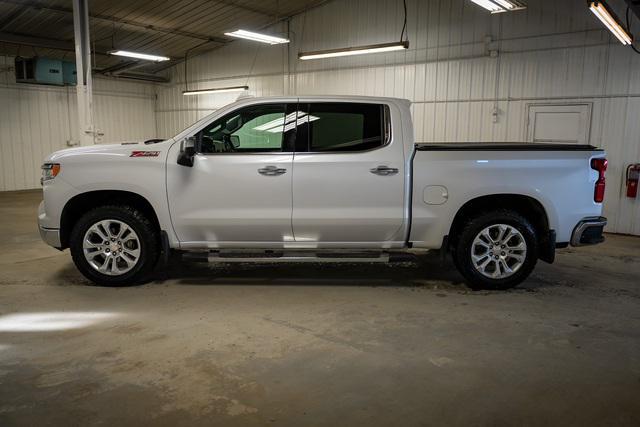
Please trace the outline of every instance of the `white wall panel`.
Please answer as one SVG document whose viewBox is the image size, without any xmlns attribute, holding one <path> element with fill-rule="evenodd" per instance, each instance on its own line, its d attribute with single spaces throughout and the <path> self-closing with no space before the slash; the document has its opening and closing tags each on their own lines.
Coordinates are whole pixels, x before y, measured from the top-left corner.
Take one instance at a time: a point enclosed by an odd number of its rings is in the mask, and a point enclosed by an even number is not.
<svg viewBox="0 0 640 427">
<path fill-rule="evenodd" d="M 241 41 L 189 60 L 189 86 L 200 88 L 244 84 L 248 81 L 252 95 L 306 94 L 346 94 L 396 96 L 411 99 L 416 140 L 427 142 L 463 142 L 526 141 L 527 105 L 531 103 L 592 103 L 591 144 L 607 149 L 610 162 L 605 211 L 610 220 L 609 231 L 640 234 L 640 202 L 624 198 L 623 170 L 629 162 L 640 162 L 640 57 L 617 43 L 588 10 L 583 0 L 550 1 L 528 0 L 528 10 L 491 16 L 468 0 L 408 0 L 408 36 L 412 46 L 405 52 L 305 61 L 297 60 L 297 52 L 394 41 L 399 39 L 402 23 L 402 2 L 395 0 L 335 0 L 290 20 L 290 46 L 267 46 Z M 157 120 L 159 135 L 175 134 L 194 120 L 233 100 L 233 94 L 201 96 L 188 100 L 180 94 L 184 86 L 184 69 L 178 65 L 166 72 L 173 82 L 165 87 L 158 86 Z M 286 26 L 272 27 L 273 32 L 285 32 Z M 494 123 L 492 113 L 498 108 L 498 120 Z M 489 50 L 498 50 L 499 56 L 489 56 Z"/>
<path fill-rule="evenodd" d="M 75 87 L 62 87 L 24 84 L 15 84 L 13 73 L 5 68 L 13 63 L 13 58 L 5 57 L 0 59 L 3 71 L 0 75 L 0 171 L 0 191 L 6 191 L 39 188 L 40 167 L 44 158 L 53 151 L 67 148 L 67 140 L 77 140 L 77 113 Z M 96 127 L 103 132 L 102 143 L 151 138 L 156 135 L 155 102 L 155 90 L 153 85 L 141 83 L 101 79 L 97 78 L 94 82 L 94 110 Z"/>
</svg>

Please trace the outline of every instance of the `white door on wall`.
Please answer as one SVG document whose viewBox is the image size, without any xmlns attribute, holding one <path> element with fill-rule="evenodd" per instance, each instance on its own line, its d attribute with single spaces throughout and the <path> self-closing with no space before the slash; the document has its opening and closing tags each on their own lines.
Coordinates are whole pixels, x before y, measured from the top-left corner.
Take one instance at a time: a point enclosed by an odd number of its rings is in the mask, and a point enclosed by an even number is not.
<svg viewBox="0 0 640 427">
<path fill-rule="evenodd" d="M 528 104 L 527 141 L 535 143 L 557 143 L 580 144 L 588 144 L 591 125 L 591 103 L 585 103 L 583 104 Z"/>
</svg>

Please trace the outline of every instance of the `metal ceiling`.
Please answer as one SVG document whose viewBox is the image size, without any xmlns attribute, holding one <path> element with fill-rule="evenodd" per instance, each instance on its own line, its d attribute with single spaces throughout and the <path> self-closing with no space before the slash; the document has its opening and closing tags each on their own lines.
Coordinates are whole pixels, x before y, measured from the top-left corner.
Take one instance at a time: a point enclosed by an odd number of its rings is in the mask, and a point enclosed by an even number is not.
<svg viewBox="0 0 640 427">
<path fill-rule="evenodd" d="M 90 0 L 91 43 L 94 56 L 94 67 L 97 72 L 118 74 L 128 71 L 147 74 L 156 72 L 182 60 L 188 50 L 192 54 L 200 51 L 214 49 L 234 40 L 223 33 L 240 28 L 257 30 L 322 4 L 328 0 Z M 0 54 L 26 57 L 35 56 L 74 59 L 73 28 L 73 16 L 70 0 L 0 0 Z M 113 48 L 161 55 L 173 58 L 170 63 L 139 62 L 106 54 Z"/>
</svg>

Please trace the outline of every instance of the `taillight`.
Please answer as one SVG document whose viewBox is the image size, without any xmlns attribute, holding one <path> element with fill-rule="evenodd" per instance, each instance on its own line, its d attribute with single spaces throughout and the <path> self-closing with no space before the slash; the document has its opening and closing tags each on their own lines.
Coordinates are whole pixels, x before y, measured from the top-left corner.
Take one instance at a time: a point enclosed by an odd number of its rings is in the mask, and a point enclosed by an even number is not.
<svg viewBox="0 0 640 427">
<path fill-rule="evenodd" d="M 594 201 L 597 203 L 602 203 L 604 199 L 605 189 L 606 184 L 605 181 L 605 171 L 606 173 L 608 163 L 606 159 L 603 158 L 591 159 L 591 168 L 598 172 L 598 178 L 595 184 L 594 195 Z"/>
</svg>

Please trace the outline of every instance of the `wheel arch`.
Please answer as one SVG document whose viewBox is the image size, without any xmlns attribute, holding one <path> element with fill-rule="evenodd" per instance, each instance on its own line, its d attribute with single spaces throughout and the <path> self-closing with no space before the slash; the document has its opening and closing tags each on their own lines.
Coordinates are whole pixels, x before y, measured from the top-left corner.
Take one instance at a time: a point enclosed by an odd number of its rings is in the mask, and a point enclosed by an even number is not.
<svg viewBox="0 0 640 427">
<path fill-rule="evenodd" d="M 539 258 L 548 262 L 553 262 L 555 250 L 555 232 L 550 229 L 550 223 L 548 214 L 541 202 L 530 196 L 519 194 L 492 194 L 477 197 L 466 202 L 457 212 L 452 222 L 447 238 L 447 250 L 455 248 L 461 231 L 468 219 L 472 218 L 480 213 L 500 209 L 508 209 L 518 213 L 529 220 L 534 227 L 539 239 Z"/>
<path fill-rule="evenodd" d="M 69 239 L 74 226 L 80 217 L 90 210 L 100 206 L 111 205 L 124 205 L 131 206 L 141 211 L 152 223 L 157 230 L 161 230 L 160 223 L 156 212 L 151 203 L 144 197 L 139 194 L 132 192 L 120 190 L 98 190 L 82 193 L 77 195 L 68 200 L 63 209 L 61 214 L 60 225 L 60 236 L 62 248 L 69 248 Z"/>
</svg>

